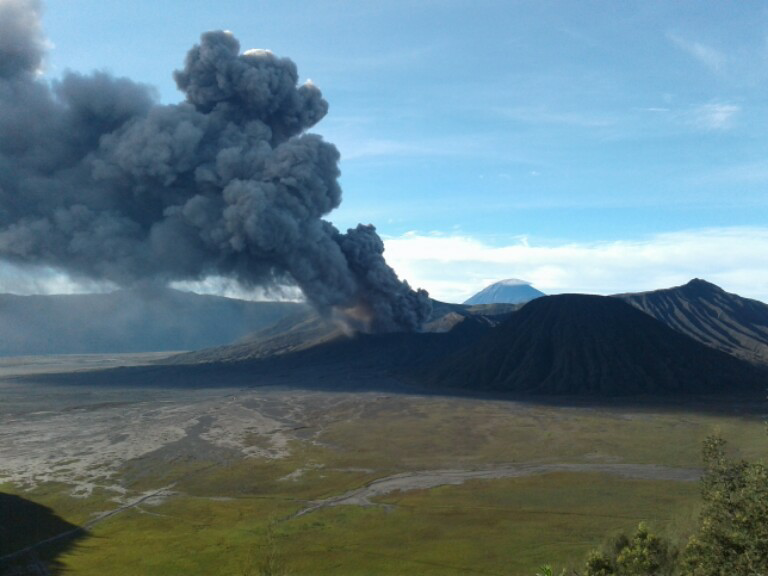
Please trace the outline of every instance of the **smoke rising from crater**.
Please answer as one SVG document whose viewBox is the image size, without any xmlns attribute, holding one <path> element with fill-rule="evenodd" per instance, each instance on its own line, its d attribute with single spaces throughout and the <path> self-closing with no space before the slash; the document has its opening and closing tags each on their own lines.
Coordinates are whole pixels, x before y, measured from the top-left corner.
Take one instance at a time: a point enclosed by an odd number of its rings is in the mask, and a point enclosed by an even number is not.
<svg viewBox="0 0 768 576">
<path fill-rule="evenodd" d="M 312 83 L 299 84 L 295 63 L 260 49 L 241 53 L 238 41 L 229 32 L 209 32 L 188 52 L 184 67 L 173 74 L 187 101 L 176 105 L 159 105 L 147 86 L 99 72 L 88 75 L 69 73 L 51 84 L 38 77 L 45 46 L 39 23 L 40 2 L 33 0 L 0 0 L 0 259 L 16 263 L 54 266 L 77 276 L 111 281 L 124 286 L 150 281 L 198 280 L 214 274 L 233 278 L 246 287 L 296 282 L 309 301 L 322 313 L 364 310 L 373 331 L 417 330 L 430 312 L 427 294 L 400 281 L 383 258 L 383 244 L 373 226 L 360 225 L 343 234 L 323 218 L 341 203 L 337 149 L 319 136 L 305 132 L 325 116 L 329 105 Z"/>
</svg>

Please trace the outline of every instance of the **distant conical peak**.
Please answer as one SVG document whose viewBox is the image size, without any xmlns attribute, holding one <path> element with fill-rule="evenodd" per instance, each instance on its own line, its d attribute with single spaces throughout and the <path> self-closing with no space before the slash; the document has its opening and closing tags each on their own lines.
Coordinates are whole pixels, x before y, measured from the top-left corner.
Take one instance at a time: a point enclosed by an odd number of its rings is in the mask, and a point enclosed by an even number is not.
<svg viewBox="0 0 768 576">
<path fill-rule="evenodd" d="M 498 281 L 486 287 L 465 301 L 464 304 L 468 305 L 491 304 L 507 303 L 508 304 L 520 304 L 544 295 L 544 294 L 532 286 L 531 283 L 520 279 L 511 278 Z"/>
</svg>

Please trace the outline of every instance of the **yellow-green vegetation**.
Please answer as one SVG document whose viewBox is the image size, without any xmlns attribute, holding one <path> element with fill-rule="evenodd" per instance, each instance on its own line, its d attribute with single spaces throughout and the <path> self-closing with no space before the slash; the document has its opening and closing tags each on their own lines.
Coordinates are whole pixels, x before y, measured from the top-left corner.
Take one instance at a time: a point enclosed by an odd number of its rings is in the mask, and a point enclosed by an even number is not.
<svg viewBox="0 0 768 576">
<path fill-rule="evenodd" d="M 289 573 L 313 575 L 364 574 L 523 574 L 546 559 L 562 563 L 582 553 L 608 532 L 626 529 L 651 516 L 660 525 L 669 525 L 674 517 L 690 517 L 697 493 L 696 484 L 615 479 L 604 475 L 568 473 L 470 483 L 391 495 L 379 501 L 389 507 L 362 508 L 350 506 L 323 509 L 292 519 L 301 504 L 282 498 L 241 497 L 224 499 L 180 495 L 154 506 L 142 506 L 94 527 L 90 537 L 59 558 L 72 574 L 105 574 L 118 575 L 258 574 L 259 561 L 271 553 L 279 558 Z"/>
<path fill-rule="evenodd" d="M 436 575 L 483 574 L 524 574 L 548 559 L 563 563 L 580 554 L 608 531 L 622 530 L 650 514 L 660 524 L 669 525 L 675 516 L 690 517 L 697 493 L 696 484 L 622 480 L 601 475 L 568 473 L 488 481 L 471 481 L 459 486 L 449 486 L 394 495 L 380 499 L 394 508 L 363 509 L 344 507 L 321 510 L 285 524 L 285 546 L 297 574 L 432 574 Z"/>
<path fill-rule="evenodd" d="M 696 528 L 683 549 L 665 537 L 652 533 L 644 522 L 640 523 L 633 535 L 619 534 L 607 547 L 591 551 L 584 567 L 583 576 L 648 576 L 683 576 L 762 575 L 768 573 L 768 466 L 762 461 L 731 460 L 727 455 L 725 440 L 715 435 L 705 440 L 702 451 L 705 468 L 700 484 L 702 503 Z M 552 576 L 551 566 L 547 564 L 548 573 Z"/>
<path fill-rule="evenodd" d="M 373 507 L 348 505 L 321 508 L 296 516 L 312 502 L 338 496 L 377 479 L 408 471 L 450 469 L 488 469 L 501 464 L 538 462 L 573 463 L 615 462 L 698 468 L 702 440 L 718 431 L 740 455 L 749 458 L 765 453 L 764 427 L 758 418 L 737 418 L 692 412 L 546 406 L 499 401 L 393 395 L 382 400 L 357 402 L 355 409 L 340 402 L 337 413 L 318 413 L 312 430 L 290 442 L 285 458 L 242 458 L 216 462 L 203 460 L 153 461 L 151 457 L 128 463 L 120 477 L 128 493 L 123 500 L 170 485 L 173 494 L 133 506 L 91 527 L 89 535 L 57 558 L 70 575 L 239 575 L 279 574 L 306 575 L 496 574 L 501 575 L 532 574 L 545 562 L 560 567 L 578 561 L 612 532 L 629 531 L 645 520 L 674 542 L 683 542 L 693 529 L 699 498 L 698 483 L 631 479 L 586 470 L 471 481 L 462 484 L 391 493 L 375 498 Z M 117 508 L 111 494 L 97 491 L 89 498 L 74 499 L 66 486 L 50 484 L 23 493 L 24 497 L 48 506 L 69 523 L 83 525 L 97 512 Z"/>
<path fill-rule="evenodd" d="M 481 465 L 489 463 L 527 461 L 542 459 L 564 461 L 601 459 L 675 466 L 700 466 L 700 442 L 715 431 L 729 439 L 747 458 L 764 452 L 763 425 L 759 418 L 744 419 L 701 414 L 693 412 L 640 410 L 627 408 L 573 408 L 492 401 L 437 398 L 413 399 L 394 397 L 374 412 L 364 412 L 353 418 L 329 424 L 320 439 L 335 450 L 334 459 L 338 465 L 416 469 Z"/>
</svg>

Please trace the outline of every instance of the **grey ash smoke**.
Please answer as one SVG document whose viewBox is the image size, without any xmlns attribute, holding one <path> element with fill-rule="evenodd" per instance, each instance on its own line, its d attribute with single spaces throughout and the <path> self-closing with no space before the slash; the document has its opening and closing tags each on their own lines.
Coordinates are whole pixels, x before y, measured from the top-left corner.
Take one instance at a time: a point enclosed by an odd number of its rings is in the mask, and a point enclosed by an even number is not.
<svg viewBox="0 0 768 576">
<path fill-rule="evenodd" d="M 17 264 L 46 264 L 77 276 L 111 281 L 121 285 L 203 278 L 210 275 L 228 276 L 247 286 L 296 283 L 319 312 L 344 317 L 372 331 L 418 330 L 431 309 L 427 293 L 402 283 L 383 258 L 383 244 L 373 226 L 360 225 L 343 234 L 323 218 L 341 203 L 337 149 L 319 136 L 305 132 L 325 116 L 329 105 L 312 83 L 299 84 L 295 63 L 263 49 L 240 53 L 240 43 L 229 32 L 208 32 L 187 54 L 185 65 L 173 75 L 187 101 L 176 105 L 159 105 L 147 86 L 99 72 L 89 75 L 68 73 L 53 83 L 44 82 L 38 74 L 45 48 L 39 21 L 40 3 L 35 0 L 0 0 L 0 258 Z"/>
</svg>

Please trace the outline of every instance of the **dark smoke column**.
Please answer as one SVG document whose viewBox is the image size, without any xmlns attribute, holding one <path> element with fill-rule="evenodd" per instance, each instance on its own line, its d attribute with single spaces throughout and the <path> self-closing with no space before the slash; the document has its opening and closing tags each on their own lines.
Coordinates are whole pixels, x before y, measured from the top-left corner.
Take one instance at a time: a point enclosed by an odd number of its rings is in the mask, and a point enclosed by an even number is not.
<svg viewBox="0 0 768 576">
<path fill-rule="evenodd" d="M 306 130 L 323 118 L 328 107 L 319 90 L 309 83 L 297 87 L 298 75 L 294 63 L 264 50 L 241 53 L 238 41 L 228 32 L 210 32 L 188 53 L 184 69 L 174 73 L 177 84 L 187 97 L 182 105 L 158 106 L 145 86 L 99 73 L 89 76 L 69 74 L 49 88 L 35 74 L 42 57 L 37 2 L 30 0 L 0 0 L 0 159 L 0 258 L 14 262 L 51 265 L 77 275 L 129 285 L 139 282 L 196 279 L 215 274 L 231 277 L 248 286 L 295 282 L 318 311 L 339 317 L 359 329 L 381 332 L 418 330 L 429 314 L 430 302 L 424 290 L 413 291 L 383 260 L 383 243 L 372 226 L 360 226 L 343 234 L 322 218 L 341 202 L 337 149 Z"/>
</svg>

